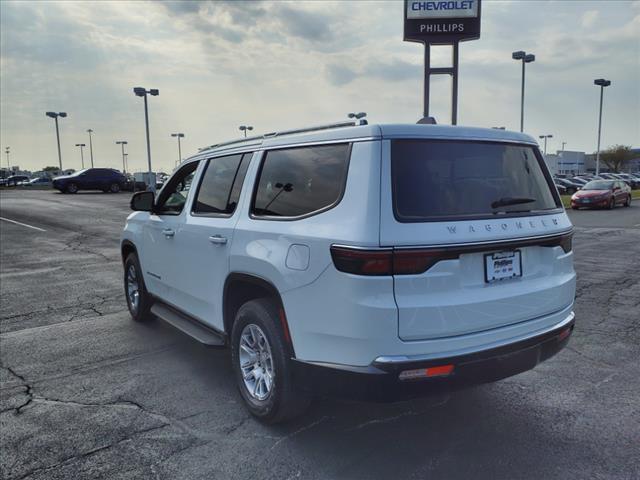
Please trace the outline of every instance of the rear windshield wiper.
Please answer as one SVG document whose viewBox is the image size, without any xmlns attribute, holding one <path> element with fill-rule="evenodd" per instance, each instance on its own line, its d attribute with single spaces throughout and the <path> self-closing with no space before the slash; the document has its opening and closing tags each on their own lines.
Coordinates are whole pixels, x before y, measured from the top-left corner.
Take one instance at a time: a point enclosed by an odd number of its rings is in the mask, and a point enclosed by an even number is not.
<svg viewBox="0 0 640 480">
<path fill-rule="evenodd" d="M 536 199 L 529 198 L 525 197 L 504 197 L 491 203 L 491 208 L 495 209 L 500 207 L 514 205 L 529 203 L 536 202 Z"/>
</svg>

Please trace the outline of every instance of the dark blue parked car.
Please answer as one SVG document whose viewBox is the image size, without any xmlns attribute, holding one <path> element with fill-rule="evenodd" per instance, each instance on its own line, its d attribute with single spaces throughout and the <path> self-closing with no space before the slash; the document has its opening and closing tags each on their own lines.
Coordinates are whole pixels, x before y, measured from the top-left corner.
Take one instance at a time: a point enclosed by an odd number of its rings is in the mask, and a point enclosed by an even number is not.
<svg viewBox="0 0 640 480">
<path fill-rule="evenodd" d="M 64 193 L 75 193 L 81 190 L 101 190 L 106 193 L 107 192 L 117 193 L 125 187 L 127 183 L 127 179 L 123 174 L 114 169 L 102 168 L 91 168 L 78 171 L 71 175 L 61 176 L 54 178 L 53 183 L 53 188 L 57 189 Z"/>
</svg>

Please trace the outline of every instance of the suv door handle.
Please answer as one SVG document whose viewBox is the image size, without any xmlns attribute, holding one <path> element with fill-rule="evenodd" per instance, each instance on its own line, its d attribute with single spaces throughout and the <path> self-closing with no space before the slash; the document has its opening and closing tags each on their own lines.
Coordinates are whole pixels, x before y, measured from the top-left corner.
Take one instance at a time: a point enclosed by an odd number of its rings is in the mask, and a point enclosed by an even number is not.
<svg viewBox="0 0 640 480">
<path fill-rule="evenodd" d="M 163 229 L 162 232 L 165 236 L 165 237 L 169 238 L 174 236 L 175 235 L 175 231 L 172 229 Z"/>
<path fill-rule="evenodd" d="M 214 236 L 209 236 L 209 241 L 214 244 L 223 245 L 227 243 L 227 238 L 219 235 L 212 235 Z"/>
</svg>

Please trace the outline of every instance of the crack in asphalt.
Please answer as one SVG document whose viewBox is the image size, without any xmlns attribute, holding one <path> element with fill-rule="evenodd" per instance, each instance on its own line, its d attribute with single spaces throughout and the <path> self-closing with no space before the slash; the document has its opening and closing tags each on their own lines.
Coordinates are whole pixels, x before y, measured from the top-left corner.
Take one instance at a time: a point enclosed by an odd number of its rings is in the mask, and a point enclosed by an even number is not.
<svg viewBox="0 0 640 480">
<path fill-rule="evenodd" d="M 109 449 L 126 442 L 133 440 L 133 438 L 142 434 L 161 429 L 166 427 L 169 425 L 164 424 L 157 426 L 151 427 L 134 432 L 114 442 L 94 448 L 85 452 L 81 452 L 67 457 L 54 464 L 40 467 L 30 470 L 18 477 L 8 477 L 9 479 L 18 480 L 22 480 L 36 474 L 47 472 L 53 470 L 70 463 L 78 459 L 82 459 L 90 457 L 96 454 Z"/>
<path fill-rule="evenodd" d="M 111 262 L 113 259 L 104 254 L 100 252 L 95 251 L 87 247 L 86 244 L 87 240 L 94 238 L 98 238 L 98 236 L 82 231 L 76 235 L 70 240 L 69 240 L 63 250 L 70 250 L 77 253 L 83 253 L 100 257 L 103 261 Z"/>
<path fill-rule="evenodd" d="M 26 388 L 25 392 L 27 396 L 26 401 L 22 404 L 16 407 L 7 408 L 0 411 L 0 414 L 7 412 L 14 411 L 17 415 L 22 413 L 22 410 L 32 403 L 34 399 L 33 387 L 25 378 L 24 376 L 18 373 L 11 367 L 2 367 L 7 369 L 10 373 L 23 382 L 20 386 Z"/>
<path fill-rule="evenodd" d="M 61 313 L 67 310 L 74 310 L 68 318 L 57 323 L 62 323 L 72 321 L 81 318 L 95 318 L 92 316 L 82 315 L 83 312 L 90 311 L 96 314 L 95 316 L 102 316 L 106 313 L 98 309 L 111 301 L 121 297 L 123 293 L 120 292 L 109 295 L 96 294 L 97 299 L 90 301 L 73 305 L 57 306 L 48 306 L 47 308 L 8 316 L 0 316 L 0 321 L 14 320 L 28 320 L 38 315 L 49 315 L 53 313 Z M 78 302 L 80 298 L 75 299 Z"/>
<path fill-rule="evenodd" d="M 328 416 L 324 416 L 319 419 L 289 434 L 284 436 L 279 439 L 271 446 L 271 450 L 275 449 L 279 444 L 298 435 L 299 434 L 312 428 L 316 426 L 333 417 Z"/>
</svg>

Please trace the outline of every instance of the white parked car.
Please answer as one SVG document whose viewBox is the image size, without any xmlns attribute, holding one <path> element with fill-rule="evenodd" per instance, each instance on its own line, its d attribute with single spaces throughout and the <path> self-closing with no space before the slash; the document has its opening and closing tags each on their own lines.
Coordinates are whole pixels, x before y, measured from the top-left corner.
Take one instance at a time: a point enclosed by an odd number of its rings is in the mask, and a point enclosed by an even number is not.
<svg viewBox="0 0 640 480">
<path fill-rule="evenodd" d="M 380 401 L 403 399 L 439 389 L 493 381 L 525 371 L 564 348 L 574 327 L 575 272 L 573 268 L 572 227 L 533 137 L 503 130 L 430 125 L 337 125 L 277 133 L 211 146 L 182 163 L 157 195 L 145 191 L 134 195 L 121 243 L 127 304 L 135 321 L 158 316 L 206 345 L 229 346 L 239 390 L 251 413 L 267 422 L 277 422 L 301 413 L 313 393 Z"/>
</svg>

